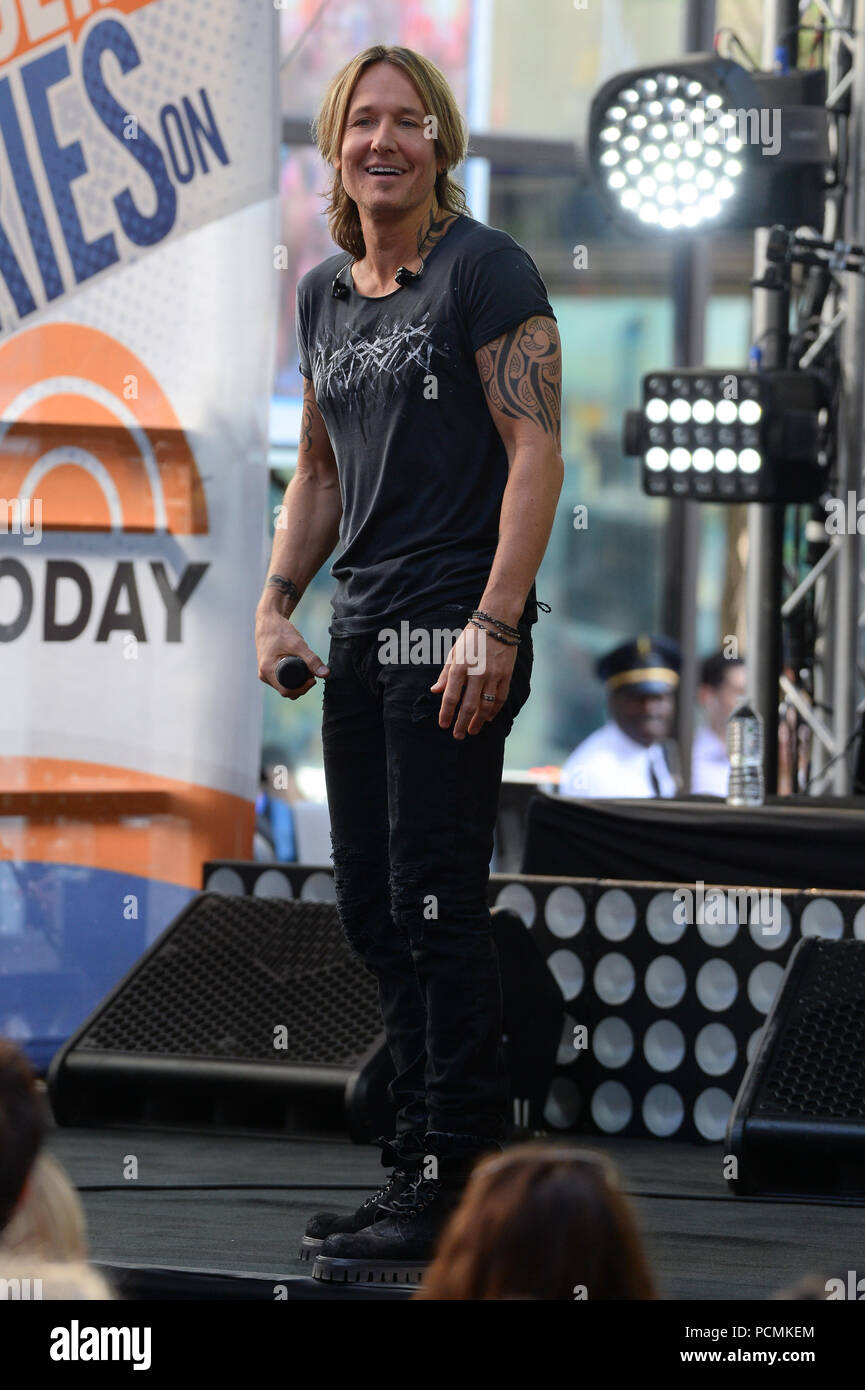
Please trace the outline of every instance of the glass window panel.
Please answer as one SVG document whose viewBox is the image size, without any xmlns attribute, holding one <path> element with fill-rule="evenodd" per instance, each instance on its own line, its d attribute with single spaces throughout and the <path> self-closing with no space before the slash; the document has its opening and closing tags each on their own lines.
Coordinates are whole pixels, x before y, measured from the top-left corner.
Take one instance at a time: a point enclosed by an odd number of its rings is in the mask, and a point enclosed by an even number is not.
<svg viewBox="0 0 865 1390">
<path fill-rule="evenodd" d="M 495 0 L 493 7 L 492 87 L 490 109 L 490 129 L 567 138 L 583 144 L 591 99 L 597 87 L 616 72 L 670 58 L 682 50 L 685 0 L 586 0 L 584 8 L 569 0 L 546 0 L 529 12 L 524 0 Z"/>
<path fill-rule="evenodd" d="M 751 57 L 759 64 L 761 59 L 763 22 L 766 8 L 761 0 L 716 0 L 716 28 L 728 27 L 735 33 Z M 720 53 L 747 66 L 747 61 L 739 48 L 730 45 L 730 34 L 724 34 L 720 42 Z M 805 19 L 805 23 L 815 23 L 815 19 Z"/>
<path fill-rule="evenodd" d="M 282 108 L 285 115 L 308 116 L 315 114 L 329 81 L 352 57 L 374 43 L 406 46 L 422 53 L 444 71 L 461 108 L 465 108 L 468 90 L 468 61 L 471 0 L 377 0 L 332 0 L 326 5 L 320 0 L 289 0 L 281 6 Z"/>
</svg>

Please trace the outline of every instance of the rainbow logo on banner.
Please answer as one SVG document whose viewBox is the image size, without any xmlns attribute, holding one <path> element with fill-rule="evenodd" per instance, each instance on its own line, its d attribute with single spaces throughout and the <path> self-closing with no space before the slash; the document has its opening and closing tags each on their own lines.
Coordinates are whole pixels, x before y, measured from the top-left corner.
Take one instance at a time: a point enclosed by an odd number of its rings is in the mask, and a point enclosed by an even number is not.
<svg viewBox="0 0 865 1390">
<path fill-rule="evenodd" d="M 206 498 L 196 462 L 168 398 L 143 363 L 117 340 L 84 324 L 54 323 L 26 330 L 0 346 L 0 529 L 12 529 L 15 500 L 19 513 L 31 511 L 38 498 L 41 529 L 203 534 L 208 531 Z M 86 377 L 71 365 L 86 363 Z"/>
</svg>

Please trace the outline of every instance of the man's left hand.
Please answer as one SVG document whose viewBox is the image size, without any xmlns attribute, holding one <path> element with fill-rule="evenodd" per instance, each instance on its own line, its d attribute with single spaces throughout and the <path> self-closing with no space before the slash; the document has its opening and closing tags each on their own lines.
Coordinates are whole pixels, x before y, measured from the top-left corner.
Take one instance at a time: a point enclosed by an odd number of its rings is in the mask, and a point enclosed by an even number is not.
<svg viewBox="0 0 865 1390">
<path fill-rule="evenodd" d="M 439 717 L 439 727 L 449 728 L 459 703 L 459 713 L 453 731 L 454 738 L 462 740 L 466 733 L 477 734 L 487 722 L 497 715 L 507 699 L 516 658 L 517 647 L 497 641 L 469 623 L 454 645 L 442 670 L 431 690 L 435 693 L 444 691 Z"/>
</svg>

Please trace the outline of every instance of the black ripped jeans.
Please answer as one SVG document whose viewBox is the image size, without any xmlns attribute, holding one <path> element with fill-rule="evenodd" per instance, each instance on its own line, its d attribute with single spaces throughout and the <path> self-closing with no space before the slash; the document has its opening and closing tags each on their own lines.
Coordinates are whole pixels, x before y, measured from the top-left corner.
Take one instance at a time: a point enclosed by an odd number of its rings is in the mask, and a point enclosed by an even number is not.
<svg viewBox="0 0 865 1390">
<path fill-rule="evenodd" d="M 530 628 L 536 613 L 532 599 L 519 623 L 521 636 L 507 702 L 479 733 L 457 740 L 437 723 L 443 694 L 430 692 L 452 643 L 410 653 L 422 661 L 384 661 L 379 633 L 331 639 L 323 701 L 323 751 L 331 825 L 337 905 L 345 935 L 377 982 L 384 1027 L 397 1075 L 388 1092 L 397 1110 L 396 1135 L 415 1130 L 492 1140 L 504 1138 L 508 1098 L 501 1046 L 501 985 L 486 896 L 506 737 L 529 693 L 533 654 Z M 475 602 L 448 606 L 410 619 L 411 635 L 463 630 Z"/>
</svg>

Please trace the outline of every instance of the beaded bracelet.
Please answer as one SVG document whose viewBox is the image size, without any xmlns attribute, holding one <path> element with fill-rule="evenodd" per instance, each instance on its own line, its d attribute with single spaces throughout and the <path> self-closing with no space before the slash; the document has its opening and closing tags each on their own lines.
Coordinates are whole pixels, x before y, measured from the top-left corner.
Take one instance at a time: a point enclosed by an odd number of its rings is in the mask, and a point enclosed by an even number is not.
<svg viewBox="0 0 865 1390">
<path fill-rule="evenodd" d="M 512 639 L 502 635 L 488 628 L 484 627 L 482 623 L 477 621 L 472 616 L 469 620 L 475 627 L 484 632 L 490 637 L 505 645 L 514 646 L 519 646 L 522 638 L 518 636 Z"/>
<path fill-rule="evenodd" d="M 472 615 L 475 618 L 480 618 L 491 623 L 500 630 L 512 636 L 516 637 L 520 636 L 519 629 L 511 626 L 500 620 L 494 618 L 481 610 L 475 610 Z"/>
</svg>

